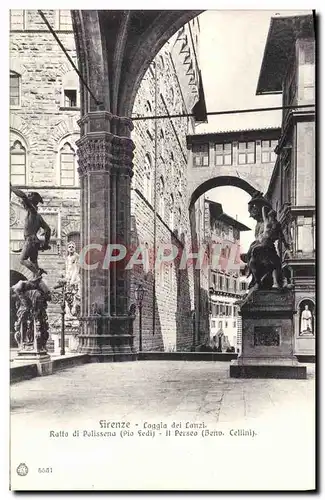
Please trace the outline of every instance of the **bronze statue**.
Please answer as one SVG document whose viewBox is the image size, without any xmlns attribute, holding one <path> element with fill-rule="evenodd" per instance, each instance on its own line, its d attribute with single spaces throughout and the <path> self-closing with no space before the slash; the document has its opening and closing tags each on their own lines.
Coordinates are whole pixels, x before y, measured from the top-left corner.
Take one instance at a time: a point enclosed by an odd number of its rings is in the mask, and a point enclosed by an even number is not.
<svg viewBox="0 0 325 500">
<path fill-rule="evenodd" d="M 247 254 L 241 254 L 242 260 L 248 265 L 249 273 L 253 276 L 248 288 L 260 289 L 283 288 L 282 264 L 280 257 L 275 247 L 275 242 L 280 241 L 284 244 L 285 248 L 290 248 L 283 234 L 281 225 L 277 219 L 276 214 L 269 202 L 259 193 L 251 199 L 248 205 L 250 216 L 254 218 L 257 222 L 255 230 L 255 241 L 251 244 Z"/>
<path fill-rule="evenodd" d="M 47 314 L 47 302 L 51 300 L 51 295 L 49 289 L 40 277 L 31 281 L 20 281 L 10 288 L 13 294 L 16 302 L 17 314 L 17 319 L 15 323 L 15 339 L 22 350 L 35 350 L 39 352 L 46 350 L 46 344 L 49 337 L 49 328 Z"/>
<path fill-rule="evenodd" d="M 24 227 L 24 237 L 25 241 L 21 251 L 20 263 L 33 273 L 34 279 L 37 279 L 47 272 L 38 267 L 38 252 L 50 249 L 49 242 L 51 234 L 50 228 L 43 218 L 38 212 L 38 204 L 43 202 L 43 200 L 39 193 L 35 192 L 25 193 L 11 185 L 10 184 L 11 191 L 22 200 L 23 206 L 27 212 Z M 37 236 L 38 231 L 42 228 L 44 231 L 44 241 L 40 240 Z"/>
</svg>

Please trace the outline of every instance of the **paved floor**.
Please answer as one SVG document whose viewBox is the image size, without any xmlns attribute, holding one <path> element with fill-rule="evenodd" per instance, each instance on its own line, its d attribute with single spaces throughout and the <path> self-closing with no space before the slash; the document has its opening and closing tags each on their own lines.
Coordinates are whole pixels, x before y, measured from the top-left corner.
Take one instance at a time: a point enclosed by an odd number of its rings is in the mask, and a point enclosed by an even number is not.
<svg viewBox="0 0 325 500">
<path fill-rule="evenodd" d="M 152 442 L 165 436 L 164 425 L 180 424 L 183 431 L 187 425 L 202 423 L 211 431 L 220 431 L 225 439 L 218 441 L 218 446 L 229 454 L 231 450 L 238 450 L 231 460 L 230 470 L 236 465 L 254 431 L 256 445 L 262 453 L 274 453 L 273 445 L 278 448 L 274 464 L 288 468 L 288 462 L 294 453 L 297 464 L 304 463 L 304 472 L 309 477 L 313 470 L 313 454 L 315 369 L 313 364 L 308 365 L 308 380 L 240 379 L 229 379 L 229 362 L 140 361 L 131 363 L 88 364 L 16 384 L 11 387 L 11 430 L 14 465 L 24 449 L 26 457 L 33 447 L 36 454 L 47 455 L 46 460 L 38 459 L 38 466 L 50 466 L 54 461 L 62 473 L 62 452 L 69 457 L 73 450 L 73 458 L 69 459 L 70 469 L 78 462 L 80 471 L 84 466 L 78 457 L 78 452 L 87 463 L 98 451 L 99 441 L 94 438 L 72 438 L 73 430 L 101 431 L 99 420 L 129 422 L 136 438 L 137 430 L 149 431 L 156 425 L 156 435 Z M 154 466 L 149 459 L 155 449 L 148 448 L 148 440 L 141 439 L 137 445 L 139 451 L 134 455 L 128 451 L 129 460 L 133 460 L 133 470 L 141 449 L 150 455 L 144 461 L 149 468 Z M 146 475 L 129 475 L 130 487 L 150 487 L 150 478 Z M 118 457 L 130 439 L 120 440 L 118 449 L 117 440 L 102 440 Z M 249 478 L 244 474 L 245 464 L 241 465 L 236 473 L 239 485 Z M 168 443 L 186 444 L 192 451 L 193 439 L 185 437 Z M 229 443 L 230 429 L 242 430 L 247 441 L 237 432 L 237 438 Z M 69 432 L 69 438 L 50 437 L 50 430 L 57 432 Z M 50 479 L 37 476 L 38 484 L 52 484 Z M 216 446 L 216 441 L 203 440 L 207 454 L 210 445 Z M 173 447 L 171 459 L 184 460 Z M 297 485 L 302 477 L 296 471 L 292 479 Z M 91 478 L 76 472 L 81 482 Z M 194 441 L 198 454 L 202 439 Z M 162 454 L 166 452 L 164 440 L 159 445 Z M 202 484 L 195 468 L 196 484 Z M 96 489 L 99 483 L 94 480 L 91 486 Z M 89 454 L 86 459 L 84 453 L 86 445 Z M 73 473 L 68 483 L 74 485 Z M 185 462 L 191 464 L 191 460 L 187 454 Z M 114 474 L 113 487 L 119 476 Z M 286 479 L 291 476 L 290 471 L 285 474 Z M 177 484 L 183 484 L 177 475 Z"/>
</svg>

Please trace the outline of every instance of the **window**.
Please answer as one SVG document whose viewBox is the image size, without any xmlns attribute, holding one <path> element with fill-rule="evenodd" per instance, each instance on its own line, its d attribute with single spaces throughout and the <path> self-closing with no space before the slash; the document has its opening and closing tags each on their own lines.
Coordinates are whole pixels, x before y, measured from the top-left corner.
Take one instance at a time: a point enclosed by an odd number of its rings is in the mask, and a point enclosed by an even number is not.
<svg viewBox="0 0 325 500">
<path fill-rule="evenodd" d="M 179 229 L 179 236 L 181 235 L 182 231 L 182 215 L 181 208 L 178 208 L 178 213 Z"/>
<path fill-rule="evenodd" d="M 18 73 L 11 71 L 10 74 L 10 106 L 15 107 L 19 107 L 20 105 L 20 76 Z"/>
<path fill-rule="evenodd" d="M 225 281 L 225 288 L 227 292 L 229 289 L 229 278 L 226 278 Z"/>
<path fill-rule="evenodd" d="M 221 276 L 219 276 L 219 289 L 222 290 L 223 288 L 223 277 Z"/>
<path fill-rule="evenodd" d="M 275 162 L 277 157 L 277 156 L 274 151 L 279 141 L 275 140 L 263 140 L 262 143 L 262 163 L 268 163 Z"/>
<path fill-rule="evenodd" d="M 72 23 L 71 14 L 70 10 L 59 10 L 59 30 L 73 31 Z"/>
<path fill-rule="evenodd" d="M 246 282 L 241 282 L 241 291 L 245 291 L 246 289 Z"/>
<path fill-rule="evenodd" d="M 231 165 L 232 163 L 232 145 L 231 143 L 228 143 L 224 144 L 216 144 L 215 147 L 215 164 L 218 166 L 227 165 Z"/>
<path fill-rule="evenodd" d="M 233 281 L 233 286 L 235 294 L 237 291 L 237 281 L 235 278 Z"/>
<path fill-rule="evenodd" d="M 161 156 L 163 157 L 165 150 L 165 135 L 163 129 L 161 129 L 160 132 L 160 142 Z"/>
<path fill-rule="evenodd" d="M 170 196 L 170 207 L 169 224 L 170 228 L 173 232 L 174 228 L 174 198 L 172 194 Z"/>
<path fill-rule="evenodd" d="M 61 106 L 67 108 L 76 108 L 79 104 L 79 91 L 78 93 L 79 84 L 78 77 L 74 71 L 72 70 L 63 75 L 62 80 L 62 93 Z"/>
<path fill-rule="evenodd" d="M 10 30 L 24 30 L 25 28 L 25 11 L 23 10 L 10 10 Z"/>
<path fill-rule="evenodd" d="M 26 185 L 26 150 L 21 141 L 16 140 L 10 149 L 10 177 L 12 185 Z"/>
<path fill-rule="evenodd" d="M 150 158 L 148 154 L 145 157 L 144 179 L 143 184 L 143 194 L 149 203 L 153 202 L 152 201 L 152 166 Z"/>
<path fill-rule="evenodd" d="M 74 186 L 76 181 L 75 164 L 75 153 L 73 149 L 67 141 L 60 150 L 60 185 L 65 186 Z"/>
<path fill-rule="evenodd" d="M 213 272 L 212 276 L 212 280 L 214 285 L 216 285 L 216 276 Z"/>
<path fill-rule="evenodd" d="M 64 89 L 64 107 L 76 107 L 77 105 L 77 90 Z"/>
<path fill-rule="evenodd" d="M 80 237 L 80 233 L 78 232 L 73 232 L 69 234 L 67 238 L 68 243 L 72 242 L 74 243 L 76 248 L 76 251 L 79 255 L 81 247 Z"/>
<path fill-rule="evenodd" d="M 158 193 L 159 197 L 159 213 L 162 219 L 164 219 L 165 213 L 164 191 L 164 180 L 162 176 L 161 175 L 159 182 L 159 189 Z"/>
<path fill-rule="evenodd" d="M 222 329 L 222 321 L 219 321 L 218 324 L 218 328 L 221 329 Z"/>
<path fill-rule="evenodd" d="M 228 326 L 228 321 L 225 321 L 225 328 L 229 327 Z"/>
<path fill-rule="evenodd" d="M 255 143 L 256 142 L 253 141 L 249 142 L 239 142 L 238 145 L 238 164 L 254 164 L 255 162 Z"/>
<path fill-rule="evenodd" d="M 209 166 L 209 145 L 207 144 L 193 144 L 193 149 L 192 147 L 193 155 L 193 166 L 196 167 L 205 166 Z"/>
</svg>

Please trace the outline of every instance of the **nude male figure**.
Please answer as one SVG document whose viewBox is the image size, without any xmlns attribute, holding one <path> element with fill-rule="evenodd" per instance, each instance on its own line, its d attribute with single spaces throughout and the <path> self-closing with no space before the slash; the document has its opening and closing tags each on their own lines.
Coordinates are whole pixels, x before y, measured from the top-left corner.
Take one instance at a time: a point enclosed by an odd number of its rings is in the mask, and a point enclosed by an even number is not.
<svg viewBox="0 0 325 500">
<path fill-rule="evenodd" d="M 42 197 L 36 192 L 25 193 L 11 185 L 10 186 L 11 190 L 16 196 L 20 198 L 27 213 L 24 226 L 24 237 L 25 241 L 21 252 L 20 263 L 32 272 L 34 279 L 40 278 L 44 274 L 48 274 L 42 269 L 38 267 L 38 252 L 50 249 L 49 242 L 51 234 L 50 228 L 43 218 L 38 212 L 38 204 L 43 202 Z M 45 237 L 44 241 L 38 239 L 37 234 L 41 227 L 44 231 Z"/>
</svg>

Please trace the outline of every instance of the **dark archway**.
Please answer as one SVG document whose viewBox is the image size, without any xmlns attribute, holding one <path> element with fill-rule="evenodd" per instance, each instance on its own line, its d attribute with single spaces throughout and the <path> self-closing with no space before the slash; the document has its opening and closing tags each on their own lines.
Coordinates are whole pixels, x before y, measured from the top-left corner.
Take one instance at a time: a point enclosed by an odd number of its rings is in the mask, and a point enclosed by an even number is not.
<svg viewBox="0 0 325 500">
<path fill-rule="evenodd" d="M 10 347 L 16 348 L 17 344 L 14 338 L 14 325 L 17 318 L 16 311 L 15 300 L 11 293 L 10 298 Z M 12 270 L 10 270 L 10 287 L 14 286 L 18 281 L 22 280 L 24 281 L 28 279 L 22 274 L 16 271 Z"/>
</svg>

